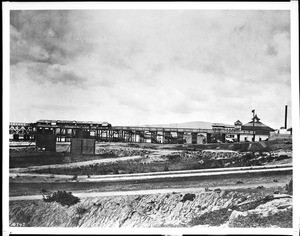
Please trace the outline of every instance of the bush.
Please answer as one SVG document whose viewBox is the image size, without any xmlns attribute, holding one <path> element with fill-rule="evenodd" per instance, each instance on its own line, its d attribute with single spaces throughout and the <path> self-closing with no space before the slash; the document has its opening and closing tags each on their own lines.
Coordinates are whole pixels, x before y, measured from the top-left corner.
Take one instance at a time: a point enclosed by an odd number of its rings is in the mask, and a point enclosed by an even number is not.
<svg viewBox="0 0 300 236">
<path fill-rule="evenodd" d="M 287 190 L 288 194 L 293 194 L 293 179 L 291 179 L 288 184 L 287 183 L 285 189 Z"/>
<path fill-rule="evenodd" d="M 73 174 L 73 178 L 72 176 L 71 180 L 77 180 L 78 176 L 76 173 L 74 176 Z"/>
<path fill-rule="evenodd" d="M 178 163 L 179 163 L 181 159 L 180 155 L 170 155 L 166 156 L 168 157 L 169 162 L 173 164 Z"/>
<path fill-rule="evenodd" d="M 87 212 L 87 209 L 83 207 L 78 207 L 76 211 L 78 213 L 76 214 L 82 215 Z"/>
<path fill-rule="evenodd" d="M 192 194 L 188 193 L 184 195 L 181 201 L 181 202 L 185 203 L 183 202 L 189 201 L 193 201 L 195 198 L 196 197 L 195 194 Z"/>
<path fill-rule="evenodd" d="M 59 203 L 63 206 L 68 205 L 66 206 L 70 206 L 76 204 L 80 202 L 80 199 L 77 197 L 73 196 L 71 192 L 62 191 L 58 191 L 53 193 L 49 196 L 43 197 L 43 200 L 46 202 L 54 202 L 54 201 Z"/>
</svg>

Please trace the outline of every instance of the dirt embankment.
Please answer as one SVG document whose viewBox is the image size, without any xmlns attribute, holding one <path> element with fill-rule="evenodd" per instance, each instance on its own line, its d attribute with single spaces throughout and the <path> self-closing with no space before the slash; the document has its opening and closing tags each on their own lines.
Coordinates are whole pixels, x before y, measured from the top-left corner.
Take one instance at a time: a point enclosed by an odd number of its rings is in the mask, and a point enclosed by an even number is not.
<svg viewBox="0 0 300 236">
<path fill-rule="evenodd" d="M 278 164 L 291 162 L 292 152 L 292 143 L 289 141 L 267 141 L 269 142 L 247 143 L 213 144 L 191 146 L 187 145 L 165 145 L 151 144 L 147 145 L 143 144 L 119 143 L 98 143 L 96 149 L 96 155 L 71 155 L 67 150 L 69 145 L 63 144 L 58 144 L 56 153 L 35 152 L 32 146 L 26 149 L 18 148 L 10 148 L 10 168 L 22 168 L 31 166 L 45 166 L 42 168 L 29 168 L 33 171 L 43 169 L 37 173 L 63 174 L 78 175 L 107 174 L 139 173 L 163 171 L 204 169 L 209 168 L 246 166 L 257 165 L 263 165 L 269 163 Z M 110 158 L 118 160 L 121 157 L 133 157 L 140 156 L 140 160 L 132 160 L 129 158 L 127 162 L 117 164 L 113 163 L 102 165 L 97 165 L 99 160 Z M 55 164 L 63 164 L 60 166 L 55 166 Z"/>
<path fill-rule="evenodd" d="M 26 169 L 18 169 L 18 171 L 27 172 L 55 174 L 82 175 L 96 175 L 119 174 L 145 173 L 150 172 L 177 171 L 180 170 L 191 170 L 215 168 L 233 167 L 254 166 L 273 164 L 286 164 L 291 163 L 292 155 L 292 151 L 268 152 L 247 152 L 241 153 L 236 151 L 220 150 L 187 151 L 173 151 L 165 152 L 161 150 L 148 155 L 142 156 L 139 158 L 118 158 L 114 161 L 96 160 L 70 164 L 46 166 L 35 168 L 31 167 Z M 11 171 L 16 172 L 12 168 Z"/>
<path fill-rule="evenodd" d="M 226 143 L 221 143 L 199 144 L 185 144 L 177 145 L 179 144 L 171 145 L 164 145 L 164 148 L 174 149 L 181 150 L 195 150 L 193 151 L 200 150 L 210 149 L 213 150 L 229 150 L 243 152 L 252 151 L 250 152 L 261 151 L 272 151 L 281 149 L 286 150 L 292 150 L 292 139 L 287 139 L 289 140 L 274 140 L 268 141 L 252 142 L 248 142 Z"/>
<path fill-rule="evenodd" d="M 15 201 L 10 202 L 10 227 L 19 224 L 29 227 L 141 227 L 207 227 L 211 226 L 230 227 L 264 227 L 292 227 L 292 200 L 290 195 L 271 195 L 267 196 L 261 193 L 255 193 L 231 191 L 214 191 L 212 192 L 174 193 L 136 196 L 121 196 L 89 198 L 81 199 L 81 202 L 69 207 L 60 205 L 59 203 L 49 203 L 41 201 Z"/>
<path fill-rule="evenodd" d="M 9 168 L 23 168 L 31 166 L 37 166 L 50 165 L 61 164 L 78 163 L 88 161 L 93 161 L 105 159 L 112 158 L 126 157 L 139 156 L 143 157 L 153 152 L 153 150 L 139 148 L 133 147 L 127 147 L 122 145 L 118 146 L 105 146 L 101 144 L 97 144 L 96 148 L 95 155 L 84 155 L 70 154 L 69 145 L 65 144 L 57 144 L 56 152 L 46 152 L 36 151 L 34 147 L 28 147 L 24 148 L 18 147 L 11 147 L 10 149 Z"/>
</svg>

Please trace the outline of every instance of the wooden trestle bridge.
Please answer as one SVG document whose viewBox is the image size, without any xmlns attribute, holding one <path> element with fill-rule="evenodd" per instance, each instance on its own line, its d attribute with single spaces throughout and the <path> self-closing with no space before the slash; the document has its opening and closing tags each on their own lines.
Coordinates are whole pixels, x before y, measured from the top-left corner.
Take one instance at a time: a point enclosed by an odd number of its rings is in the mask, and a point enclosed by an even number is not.
<svg viewBox="0 0 300 236">
<path fill-rule="evenodd" d="M 82 138 L 92 138 L 98 141 L 123 142 L 140 142 L 163 143 L 185 143 L 188 136 L 189 138 L 189 143 L 195 144 L 198 143 L 198 136 L 204 138 L 206 143 L 211 143 L 214 136 L 218 135 L 220 141 L 225 142 L 226 135 L 235 135 L 238 141 L 241 134 L 253 134 L 253 131 L 233 129 L 224 129 L 220 130 L 208 129 L 180 128 L 154 127 L 126 126 L 113 126 L 106 122 L 90 122 L 68 121 L 40 120 L 34 123 L 10 123 L 9 132 L 10 130 L 10 138 L 14 140 L 24 139 L 25 140 L 34 140 L 37 134 L 43 134 L 56 135 L 57 141 L 69 141 L 73 138 L 81 137 Z"/>
</svg>

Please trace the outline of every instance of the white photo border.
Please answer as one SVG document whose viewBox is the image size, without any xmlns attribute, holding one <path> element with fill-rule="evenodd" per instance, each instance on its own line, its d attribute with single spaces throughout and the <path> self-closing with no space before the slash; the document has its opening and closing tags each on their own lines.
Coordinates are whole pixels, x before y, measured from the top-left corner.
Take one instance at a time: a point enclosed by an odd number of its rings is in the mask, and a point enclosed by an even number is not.
<svg viewBox="0 0 300 236">
<path fill-rule="evenodd" d="M 38 3 L 30 2 L 2 2 L 3 8 L 3 105 L 2 142 L 3 146 L 2 157 L 2 168 L 3 172 L 2 189 L 3 198 L 2 202 L 3 234 L 7 235 L 12 233 L 17 234 L 41 234 L 45 233 L 50 234 L 99 234 L 99 228 L 65 228 L 9 227 L 9 163 L 8 159 L 9 155 L 9 141 L 8 137 L 9 129 L 10 68 L 10 56 L 9 52 L 10 44 L 10 19 L 9 15 L 11 10 L 59 10 L 68 9 L 72 10 L 128 9 L 139 9 L 143 10 L 158 9 L 175 10 L 173 9 L 226 10 L 290 10 L 291 24 L 291 75 L 292 97 L 293 146 L 293 179 L 294 186 L 293 229 L 271 228 L 247 228 L 243 229 L 235 228 L 203 228 L 199 229 L 187 228 L 140 228 L 136 229 L 122 228 L 118 229 L 108 228 L 100 228 L 100 234 L 158 234 L 162 235 L 166 234 L 170 235 L 193 234 L 255 234 L 278 235 L 286 234 L 291 235 L 299 235 L 299 226 L 300 219 L 299 214 L 300 206 L 296 199 L 299 199 L 299 181 L 299 166 L 300 142 L 299 133 L 300 129 L 299 122 L 299 48 L 298 1 L 292 1 L 290 2 L 188 2 L 59 2 L 42 2 Z"/>
</svg>

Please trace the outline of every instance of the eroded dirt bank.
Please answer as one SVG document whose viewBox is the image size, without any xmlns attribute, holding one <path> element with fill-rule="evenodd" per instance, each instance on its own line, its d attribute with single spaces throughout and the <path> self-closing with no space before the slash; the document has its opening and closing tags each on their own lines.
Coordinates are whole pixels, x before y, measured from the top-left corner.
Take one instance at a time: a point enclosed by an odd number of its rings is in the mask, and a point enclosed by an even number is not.
<svg viewBox="0 0 300 236">
<path fill-rule="evenodd" d="M 292 199 L 290 195 L 280 194 L 274 195 L 267 191 L 231 191 L 224 190 L 218 191 L 181 193 L 177 192 L 162 194 L 100 197 L 86 198 L 81 199 L 81 202 L 69 207 L 60 205 L 59 203 L 48 203 L 41 200 L 35 201 L 11 201 L 9 209 L 10 227 L 18 223 L 26 225 L 28 227 L 206 227 L 210 226 L 229 227 L 292 227 Z"/>
</svg>

